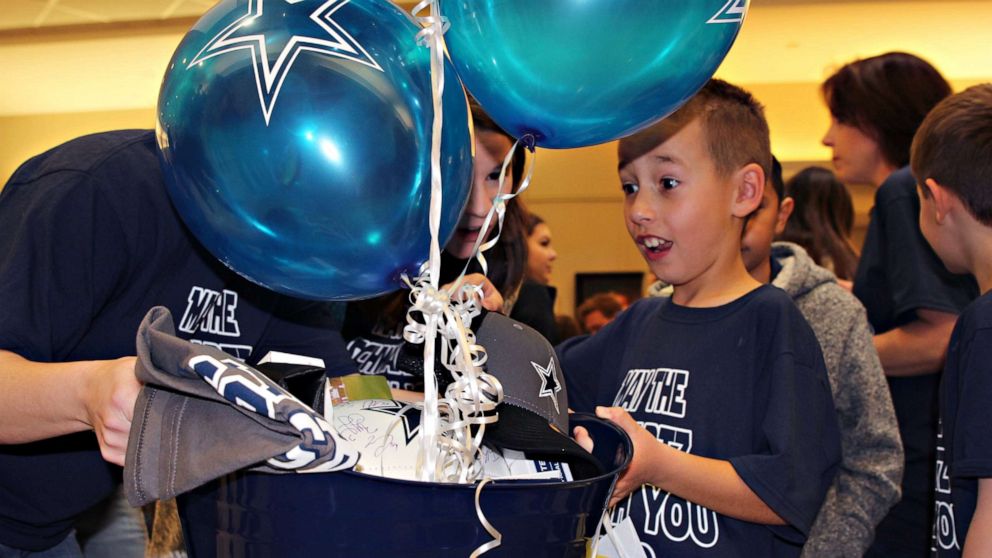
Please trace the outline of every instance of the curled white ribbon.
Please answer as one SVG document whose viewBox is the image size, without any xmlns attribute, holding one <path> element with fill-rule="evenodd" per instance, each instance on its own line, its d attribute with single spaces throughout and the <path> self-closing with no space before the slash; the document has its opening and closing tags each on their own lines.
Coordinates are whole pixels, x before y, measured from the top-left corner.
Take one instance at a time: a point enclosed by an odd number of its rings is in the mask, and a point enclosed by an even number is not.
<svg viewBox="0 0 992 558">
<path fill-rule="evenodd" d="M 501 545 L 502 539 L 502 535 L 488 520 L 482 511 L 480 501 L 480 497 L 482 489 L 485 485 L 493 480 L 489 478 L 485 478 L 477 485 L 475 493 L 475 507 L 478 519 L 485 529 L 494 539 L 477 547 L 470 555 L 469 558 L 476 558 L 488 551 Z"/>
<path fill-rule="evenodd" d="M 431 237 L 429 260 L 411 286 L 411 305 L 403 337 L 411 343 L 424 343 L 424 407 L 421 426 L 421 444 L 418 461 L 420 480 L 438 482 L 470 482 L 478 479 L 482 470 L 478 457 L 485 425 L 496 420 L 494 410 L 502 399 L 502 388 L 497 379 L 483 372 L 481 366 L 485 361 L 485 351 L 474 342 L 474 334 L 466 327 L 479 313 L 477 295 L 482 292 L 476 287 L 452 287 L 451 292 L 439 289 L 440 251 L 438 236 L 442 198 L 440 159 L 443 118 L 444 66 L 442 36 L 447 24 L 439 14 L 437 0 L 421 0 L 412 12 L 424 28 L 417 35 L 418 44 L 430 46 L 433 117 L 431 156 L 431 198 L 429 222 Z M 443 397 L 439 397 L 435 371 L 435 352 L 440 334 L 441 361 L 453 378 Z M 416 15 L 429 8 L 428 16 Z"/>
</svg>

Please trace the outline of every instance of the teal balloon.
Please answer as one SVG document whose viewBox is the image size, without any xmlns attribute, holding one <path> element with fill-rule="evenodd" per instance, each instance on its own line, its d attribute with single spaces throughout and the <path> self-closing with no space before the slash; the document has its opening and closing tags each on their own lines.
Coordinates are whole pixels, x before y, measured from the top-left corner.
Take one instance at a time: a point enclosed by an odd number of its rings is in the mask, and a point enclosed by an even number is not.
<svg viewBox="0 0 992 558">
<path fill-rule="evenodd" d="M 451 22 L 444 41 L 464 85 L 491 117 L 510 134 L 550 149 L 593 145 L 626 136 L 668 115 L 684 103 L 713 75 L 735 40 L 747 8 L 747 0 L 440 0 L 441 13 Z"/>
<path fill-rule="evenodd" d="M 240 274 L 277 292 L 310 299 L 343 300 L 369 297 L 401 288 L 401 274 L 415 275 L 430 252 L 429 222 L 433 109 L 429 48 L 417 44 L 418 25 L 405 13 L 384 0 L 226 0 L 205 14 L 184 38 L 173 56 L 161 87 L 157 110 L 160 159 L 171 199 L 186 225 L 212 254 Z M 453 232 L 472 185 L 472 150 L 468 102 L 450 62 L 446 64 L 441 151 L 444 190 L 440 221 L 441 243 Z"/>
</svg>

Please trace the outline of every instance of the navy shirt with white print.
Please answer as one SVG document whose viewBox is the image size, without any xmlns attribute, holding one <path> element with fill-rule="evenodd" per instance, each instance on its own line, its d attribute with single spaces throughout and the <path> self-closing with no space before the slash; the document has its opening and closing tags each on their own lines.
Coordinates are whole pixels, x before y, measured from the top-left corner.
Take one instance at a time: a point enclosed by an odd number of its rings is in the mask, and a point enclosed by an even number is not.
<svg viewBox="0 0 992 558">
<path fill-rule="evenodd" d="M 952 335 L 940 389 L 940 424 L 937 441 L 934 524 L 931 550 L 934 556 L 961 556 L 968 530 L 976 509 L 979 479 L 992 477 L 992 362 L 992 293 L 984 295 L 969 305 L 959 318 Z"/>
<path fill-rule="evenodd" d="M 782 527 L 767 526 L 730 518 L 646 484 L 614 508 L 614 523 L 630 518 L 648 557 L 713 556 L 798 556 L 840 461 L 839 431 L 826 371 L 815 336 L 787 294 L 771 286 L 762 286 L 733 302 L 715 308 L 691 308 L 677 305 L 665 297 L 639 300 L 594 336 L 571 339 L 557 347 L 573 411 L 592 411 L 597 405 L 622 407 L 661 442 L 694 455 L 729 461 L 747 486 L 789 525 Z"/>
<path fill-rule="evenodd" d="M 137 329 L 147 311 L 157 305 L 168 307 L 176 321 L 177 336 L 194 342 L 214 346 L 254 365 L 271 350 L 320 359 L 331 373 L 354 369 L 338 330 L 337 308 L 330 304 L 289 298 L 255 285 L 223 265 L 196 241 L 172 207 L 160 169 L 153 130 L 129 130 L 96 134 L 74 140 L 27 161 L 12 176 L 0 196 L 0 348 L 36 362 L 56 362 L 113 359 L 134 354 Z M 120 468 L 103 461 L 92 430 L 29 444 L 0 445 L 0 544 L 38 551 L 60 542 L 70 530 L 74 517 L 112 493 L 120 478 Z"/>
</svg>

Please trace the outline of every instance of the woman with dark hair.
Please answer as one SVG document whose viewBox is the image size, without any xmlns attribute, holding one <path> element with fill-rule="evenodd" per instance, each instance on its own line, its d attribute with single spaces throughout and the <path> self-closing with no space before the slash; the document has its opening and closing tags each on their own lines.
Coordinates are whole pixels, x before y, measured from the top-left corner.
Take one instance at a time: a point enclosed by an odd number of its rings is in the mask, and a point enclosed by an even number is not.
<svg viewBox="0 0 992 558">
<path fill-rule="evenodd" d="M 550 284 L 553 263 L 557 257 L 557 253 L 552 245 L 552 237 L 550 228 L 540 216 L 529 211 L 525 218 L 526 231 L 528 242 L 528 253 L 526 277 L 534 282 L 545 285 Z"/>
<path fill-rule="evenodd" d="M 929 556 L 933 514 L 931 483 L 935 476 L 937 391 L 943 359 L 957 314 L 979 293 L 973 279 L 948 273 L 919 231 L 919 203 L 915 181 L 907 167 L 912 139 L 922 120 L 933 106 L 952 92 L 948 83 L 934 67 L 915 55 L 893 52 L 852 62 L 842 67 L 822 84 L 822 92 L 833 121 L 822 142 L 833 150 L 833 166 L 842 182 L 869 184 L 878 187 L 862 254 L 854 278 L 853 293 L 863 303 L 875 332 L 874 342 L 889 383 L 905 453 L 902 499 L 879 524 L 869 556 Z"/>
<path fill-rule="evenodd" d="M 527 254 L 524 280 L 513 303 L 510 317 L 528 325 L 540 333 L 553 344 L 559 343 L 560 339 L 554 311 L 554 303 L 556 296 L 556 289 L 550 285 L 551 263 L 556 259 L 557 255 L 552 246 L 550 229 L 540 216 L 522 208 L 522 221 L 527 242 Z"/>
<path fill-rule="evenodd" d="M 854 209 L 850 193 L 831 171 L 817 167 L 808 167 L 795 175 L 785 185 L 785 196 L 794 199 L 793 213 L 779 239 L 795 243 L 803 247 L 816 264 L 831 270 L 841 280 L 849 282 L 853 280 L 858 260 L 857 253 L 849 239 L 854 225 Z"/>
<path fill-rule="evenodd" d="M 503 163 L 515 140 L 496 125 L 474 100 L 470 99 L 474 128 L 475 154 L 472 189 L 464 211 L 441 255 L 440 285 L 454 282 L 464 270 L 469 275 L 483 271 L 477 260 L 472 259 L 474 247 L 479 238 L 488 239 L 494 234 L 497 220 L 494 216 L 486 230 L 482 229 L 500 187 L 499 179 Z M 349 353 L 362 374 L 385 376 L 394 391 L 423 391 L 423 379 L 400 368 L 398 361 L 403 340 L 402 332 L 409 303 L 407 290 L 403 289 L 377 298 L 349 303 L 342 329 Z M 487 278 L 502 297 L 502 312 L 509 315 L 523 285 L 527 258 L 527 243 L 524 221 L 524 211 L 515 198 L 507 203 L 503 224 L 497 243 L 485 253 L 488 269 Z M 525 161 L 524 151 L 520 150 L 514 156 L 507 173 L 503 194 L 516 191 L 523 176 Z"/>
</svg>

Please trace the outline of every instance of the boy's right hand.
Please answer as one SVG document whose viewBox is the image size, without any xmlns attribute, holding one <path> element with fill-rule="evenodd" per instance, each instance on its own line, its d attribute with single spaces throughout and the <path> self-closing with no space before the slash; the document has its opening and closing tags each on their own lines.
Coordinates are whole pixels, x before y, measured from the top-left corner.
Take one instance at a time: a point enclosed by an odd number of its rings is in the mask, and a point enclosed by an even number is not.
<svg viewBox="0 0 992 558">
<path fill-rule="evenodd" d="M 86 416 L 84 421 L 95 431 L 103 459 L 123 467 L 134 408 L 141 386 L 135 375 L 136 357 L 131 356 L 113 360 L 101 361 L 92 370 L 83 394 L 83 404 Z"/>
<path fill-rule="evenodd" d="M 633 447 L 633 454 L 629 465 L 620 475 L 609 503 L 609 508 L 614 506 L 643 484 L 658 484 L 653 480 L 659 468 L 659 463 L 665 458 L 662 454 L 667 446 L 658 441 L 652 434 L 638 424 L 625 409 L 617 407 L 596 407 L 596 415 L 600 418 L 611 421 L 624 430 L 631 439 Z"/>
</svg>

